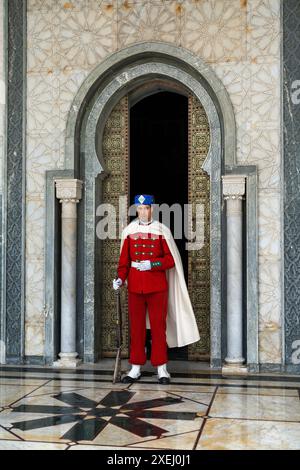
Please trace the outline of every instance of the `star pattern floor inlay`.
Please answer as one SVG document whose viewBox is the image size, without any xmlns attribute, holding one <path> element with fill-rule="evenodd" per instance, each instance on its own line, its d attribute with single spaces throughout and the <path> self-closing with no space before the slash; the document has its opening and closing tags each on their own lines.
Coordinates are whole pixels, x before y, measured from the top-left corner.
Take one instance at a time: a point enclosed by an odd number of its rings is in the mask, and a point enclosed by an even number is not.
<svg viewBox="0 0 300 470">
<path fill-rule="evenodd" d="M 187 372 L 174 373 L 168 386 L 159 385 L 153 375 L 147 373 L 135 384 L 112 384 L 110 371 L 97 371 L 90 368 L 83 371 L 58 371 L 50 368 L 18 367 L 0 366 L 0 449 L 58 449 L 62 450 L 101 449 L 176 449 L 184 450 L 221 449 L 300 449 L 300 377 L 269 374 L 260 374 L 227 378 L 215 372 L 204 371 L 195 373 Z"/>
</svg>

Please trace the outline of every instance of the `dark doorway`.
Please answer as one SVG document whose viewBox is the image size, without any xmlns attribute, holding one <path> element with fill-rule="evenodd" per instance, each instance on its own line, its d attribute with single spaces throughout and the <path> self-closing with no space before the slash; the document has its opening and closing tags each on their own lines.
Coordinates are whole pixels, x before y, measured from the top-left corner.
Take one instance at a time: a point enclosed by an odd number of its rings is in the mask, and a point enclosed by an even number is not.
<svg viewBox="0 0 300 470">
<path fill-rule="evenodd" d="M 130 198 L 131 204 L 135 194 L 144 193 L 154 195 L 156 204 L 166 203 L 171 206 L 176 203 L 181 205 L 183 211 L 184 206 L 188 201 L 188 98 L 180 94 L 165 91 L 154 94 L 143 99 L 133 106 L 130 111 Z M 179 250 L 183 264 L 186 282 L 188 281 L 188 252 L 185 248 L 186 238 L 174 239 Z M 188 360 L 188 347 L 187 347 L 169 349 L 168 354 L 170 360 Z M 147 355 L 149 359 L 151 346 L 150 339 L 150 331 L 147 332 Z M 174 221 L 171 215 L 170 229 L 174 235 Z M 183 225 L 181 231 L 184 235 Z"/>
</svg>

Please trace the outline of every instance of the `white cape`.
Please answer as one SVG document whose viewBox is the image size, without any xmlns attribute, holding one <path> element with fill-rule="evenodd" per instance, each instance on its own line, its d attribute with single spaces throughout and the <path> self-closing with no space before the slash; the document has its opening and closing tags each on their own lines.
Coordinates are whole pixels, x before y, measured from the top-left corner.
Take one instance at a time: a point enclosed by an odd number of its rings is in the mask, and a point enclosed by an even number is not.
<svg viewBox="0 0 300 470">
<path fill-rule="evenodd" d="M 158 235 L 164 236 L 175 262 L 175 267 L 166 270 L 166 274 L 168 283 L 168 303 L 167 326 L 166 331 L 167 343 L 169 347 L 181 347 L 198 341 L 200 337 L 196 321 L 185 281 L 181 257 L 171 232 L 168 227 L 158 221 L 154 221 L 148 225 L 139 224 L 139 218 L 132 221 L 128 226 L 123 229 L 121 236 L 120 253 L 121 252 L 124 240 L 128 235 L 138 232 L 146 233 L 149 232 Z M 147 309 L 147 328 L 150 328 Z"/>
</svg>

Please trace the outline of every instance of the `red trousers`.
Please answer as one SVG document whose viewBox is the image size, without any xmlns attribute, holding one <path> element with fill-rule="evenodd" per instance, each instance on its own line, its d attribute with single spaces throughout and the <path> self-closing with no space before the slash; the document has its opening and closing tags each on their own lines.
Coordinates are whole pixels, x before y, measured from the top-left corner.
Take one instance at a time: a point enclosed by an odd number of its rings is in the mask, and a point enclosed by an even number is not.
<svg viewBox="0 0 300 470">
<path fill-rule="evenodd" d="M 128 305 L 129 315 L 130 337 L 130 354 L 129 363 L 139 365 L 145 364 L 147 359 L 145 350 L 146 332 L 146 304 L 148 307 L 148 311 L 151 330 L 151 336 L 152 340 L 151 349 L 151 365 L 158 366 L 167 363 L 168 359 L 167 354 L 166 329 L 166 323 L 168 300 L 168 290 L 149 293 L 138 293 L 128 292 Z"/>
</svg>

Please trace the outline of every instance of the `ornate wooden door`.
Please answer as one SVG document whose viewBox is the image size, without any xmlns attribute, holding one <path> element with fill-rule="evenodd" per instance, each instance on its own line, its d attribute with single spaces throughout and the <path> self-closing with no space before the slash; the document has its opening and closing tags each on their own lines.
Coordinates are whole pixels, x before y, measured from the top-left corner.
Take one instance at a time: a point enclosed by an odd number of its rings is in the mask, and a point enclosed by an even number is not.
<svg viewBox="0 0 300 470">
<path fill-rule="evenodd" d="M 208 360 L 210 352 L 210 181 L 209 176 L 201 167 L 208 153 L 210 140 L 209 125 L 207 117 L 203 107 L 197 98 L 190 94 L 188 101 L 188 130 L 189 134 L 188 157 L 188 201 L 192 209 L 191 219 L 193 232 L 196 228 L 196 204 L 202 204 L 204 217 L 204 244 L 202 248 L 195 250 L 189 250 L 188 257 L 188 288 L 201 338 L 200 341 L 189 346 L 188 351 L 188 358 L 192 360 Z"/>
<path fill-rule="evenodd" d="M 102 202 L 114 205 L 118 222 L 119 218 L 119 196 L 127 196 L 127 208 L 129 202 L 128 195 L 129 191 L 128 176 L 128 97 L 125 95 L 115 107 L 111 113 L 106 123 L 103 136 L 103 155 L 104 163 L 108 176 L 104 179 L 102 187 Z M 102 241 L 101 257 L 102 261 L 101 272 L 102 277 L 101 290 L 101 326 L 101 348 L 103 357 L 114 357 L 116 349 L 116 336 L 117 328 L 116 303 L 115 294 L 112 288 L 112 279 L 116 277 L 116 270 L 118 263 L 120 248 L 120 238 L 115 239 L 108 239 Z M 128 335 L 127 288 L 121 290 L 121 302 L 123 313 L 123 343 L 125 346 L 122 352 L 122 357 L 128 357 Z"/>
<path fill-rule="evenodd" d="M 201 103 L 191 94 L 188 99 L 188 127 L 189 131 L 188 172 L 188 201 L 192 206 L 192 222 L 194 231 L 196 203 L 202 203 L 204 210 L 204 247 L 188 252 L 188 288 L 201 337 L 199 342 L 189 346 L 188 351 L 188 359 L 193 360 L 205 360 L 209 359 L 210 341 L 210 214 L 210 185 L 209 176 L 200 168 L 207 155 L 209 146 L 209 126 L 206 114 Z M 128 99 L 126 95 L 115 107 L 107 121 L 104 132 L 103 141 L 103 155 L 108 177 L 103 181 L 102 202 L 114 204 L 118 217 L 119 211 L 119 195 L 127 196 L 129 208 L 129 157 L 128 138 L 129 132 L 128 119 L 129 115 L 128 104 Z M 102 357 L 109 357 L 115 356 L 116 335 L 116 313 L 115 296 L 112 287 L 112 280 L 115 276 L 119 255 L 120 239 L 114 240 L 103 240 L 102 245 L 102 260 L 101 305 Z M 121 299 L 125 322 L 123 326 L 124 344 L 123 357 L 128 357 L 127 289 L 121 289 Z"/>
</svg>

